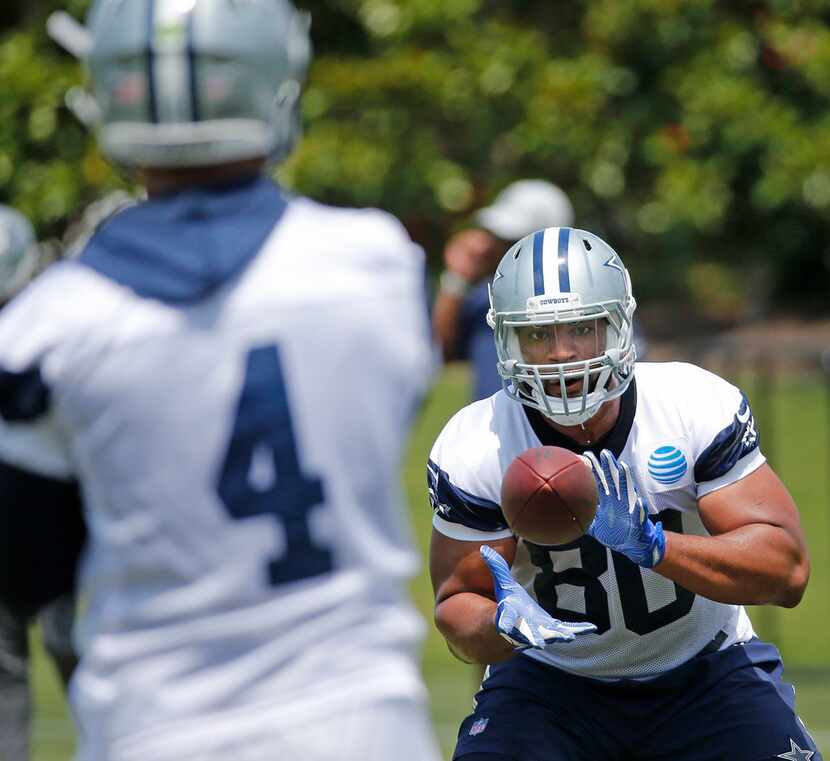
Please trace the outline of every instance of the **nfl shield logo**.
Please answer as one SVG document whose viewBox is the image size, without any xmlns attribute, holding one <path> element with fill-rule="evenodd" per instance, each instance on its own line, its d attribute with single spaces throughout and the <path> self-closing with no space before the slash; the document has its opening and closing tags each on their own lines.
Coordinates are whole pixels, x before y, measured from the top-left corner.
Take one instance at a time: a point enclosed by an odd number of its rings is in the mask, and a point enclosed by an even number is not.
<svg viewBox="0 0 830 761">
<path fill-rule="evenodd" d="M 468 733 L 471 737 L 479 734 L 483 732 L 486 728 L 489 722 L 489 718 L 480 718 L 474 722 L 470 728 Z"/>
</svg>

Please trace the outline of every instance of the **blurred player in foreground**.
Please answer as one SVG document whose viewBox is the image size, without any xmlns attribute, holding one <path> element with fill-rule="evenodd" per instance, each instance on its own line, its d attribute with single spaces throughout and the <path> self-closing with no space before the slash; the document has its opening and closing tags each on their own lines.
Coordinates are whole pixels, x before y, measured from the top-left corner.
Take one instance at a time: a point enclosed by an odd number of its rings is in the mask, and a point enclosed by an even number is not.
<svg viewBox="0 0 830 761">
<path fill-rule="evenodd" d="M 795 713 L 793 688 L 783 682 L 779 651 L 756 638 L 743 604 L 797 605 L 808 582 L 809 564 L 797 509 L 787 490 L 764 459 L 749 402 L 739 389 L 699 367 L 676 363 L 635 363 L 631 324 L 635 307 L 628 274 L 619 256 L 595 234 L 569 228 L 551 228 L 523 238 L 504 255 L 493 279 L 490 315 L 505 389 L 460 411 L 448 423 L 433 447 L 427 472 L 434 515 L 430 565 L 436 596 L 435 619 L 452 650 L 463 660 L 490 665 L 472 713 L 461 726 L 454 758 L 466 761 L 757 761 L 782 758 L 819 761 L 820 753 Z M 589 457 L 600 493 L 597 514 L 585 537 L 565 546 L 538 546 L 512 535 L 499 508 L 502 474 L 519 453 L 539 445 L 558 445 Z"/>
<path fill-rule="evenodd" d="M 44 645 L 55 666 L 61 681 L 66 685 L 77 662 L 71 635 L 75 604 L 74 596 L 69 592 L 40 609 L 0 604 L 0 760 L 5 761 L 26 761 L 29 757 L 30 709 L 30 672 L 28 638 L 29 625 L 36 616 L 40 624 Z M 19 292 L 51 259 L 50 247 L 37 245 L 31 226 L 23 215 L 9 207 L 0 206 L 0 309 Z M 4 425 L 0 423 L 0 438 L 4 435 Z"/>
<path fill-rule="evenodd" d="M 54 266 L 6 309 L 0 320 L 0 409 L 11 433 L 0 441 L 0 514 L 7 530 L 2 532 L 0 592 L 8 604 L 39 604 L 64 584 L 81 548 L 56 534 L 42 538 L 35 525 L 86 521 L 89 532 L 79 576 L 84 605 L 79 627 L 81 662 L 71 682 L 71 700 L 79 731 L 78 761 L 263 761 L 270 759 L 373 761 L 437 761 L 416 654 L 424 628 L 404 589 L 417 566 L 399 494 L 399 464 L 410 421 L 432 375 L 429 329 L 423 307 L 423 254 L 395 219 L 380 211 L 333 209 L 302 198 L 290 199 L 264 174 L 268 160 L 285 157 L 298 133 L 298 101 L 310 53 L 307 22 L 286 0 L 98 0 L 91 10 L 87 26 L 66 37 L 89 66 L 93 101 L 85 101 L 86 116 L 98 111 L 101 145 L 111 158 L 136 170 L 150 198 L 113 216 L 97 230 L 77 259 Z M 45 551 L 56 556 L 47 577 L 33 564 Z"/>
</svg>

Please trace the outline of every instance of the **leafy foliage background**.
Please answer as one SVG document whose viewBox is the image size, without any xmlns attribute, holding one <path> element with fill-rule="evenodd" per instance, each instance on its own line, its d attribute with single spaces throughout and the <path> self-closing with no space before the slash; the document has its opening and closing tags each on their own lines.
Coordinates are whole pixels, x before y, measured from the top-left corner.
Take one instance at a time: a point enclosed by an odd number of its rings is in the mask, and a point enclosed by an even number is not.
<svg viewBox="0 0 830 761">
<path fill-rule="evenodd" d="M 830 1 L 804 0 L 717 3 L 712 0 L 509 0 L 297 0 L 312 16 L 316 55 L 304 98 L 305 138 L 278 176 L 291 188 L 332 204 L 377 205 L 398 215 L 439 267 L 442 241 L 511 179 L 545 176 L 563 187 L 574 198 L 578 225 L 598 232 L 620 251 L 633 271 L 638 297 L 659 330 L 668 303 L 674 316 L 666 329 L 683 330 L 688 314 L 722 325 L 780 310 L 826 313 L 829 281 L 830 141 Z M 0 14 L 0 197 L 30 215 L 42 235 L 54 235 L 85 204 L 110 188 L 130 184 L 99 156 L 89 136 L 62 105 L 66 88 L 82 80 L 79 66 L 45 37 L 43 20 L 58 6 L 82 19 L 87 0 L 7 0 Z"/>
</svg>

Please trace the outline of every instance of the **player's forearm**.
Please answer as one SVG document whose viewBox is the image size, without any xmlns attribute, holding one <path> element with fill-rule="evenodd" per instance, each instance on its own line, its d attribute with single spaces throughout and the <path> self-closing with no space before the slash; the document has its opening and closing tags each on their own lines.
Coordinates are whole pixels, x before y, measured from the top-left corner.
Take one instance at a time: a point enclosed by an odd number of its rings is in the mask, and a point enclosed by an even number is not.
<svg viewBox="0 0 830 761">
<path fill-rule="evenodd" d="M 488 664 L 506 660 L 513 655 L 515 648 L 498 633 L 495 626 L 496 602 L 475 593 L 459 593 L 444 600 L 437 605 L 435 611 L 436 626 L 445 638 L 452 652 L 463 661 L 471 663 Z"/>
<path fill-rule="evenodd" d="M 666 552 L 663 560 L 655 567 L 655 571 L 695 593 L 716 601 L 731 604 L 772 604 L 792 608 L 801 600 L 809 575 L 809 561 L 806 552 L 785 529 L 766 524 L 751 524 L 718 536 L 704 537 L 666 532 Z"/>
<path fill-rule="evenodd" d="M 440 345 L 444 360 L 449 361 L 454 358 L 459 331 L 459 321 L 464 297 L 454 295 L 439 291 L 433 306 L 432 319 L 434 334 Z"/>
</svg>

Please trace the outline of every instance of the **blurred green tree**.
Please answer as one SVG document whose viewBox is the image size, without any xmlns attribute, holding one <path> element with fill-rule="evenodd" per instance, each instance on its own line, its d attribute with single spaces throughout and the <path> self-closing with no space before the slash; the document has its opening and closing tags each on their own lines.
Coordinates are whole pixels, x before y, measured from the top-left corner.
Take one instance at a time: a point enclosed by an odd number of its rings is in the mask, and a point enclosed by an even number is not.
<svg viewBox="0 0 830 761">
<path fill-rule="evenodd" d="M 305 97 L 306 136 L 279 176 L 297 190 L 332 203 L 382 206 L 399 216 L 436 259 L 445 236 L 507 182 L 520 177 L 546 177 L 563 186 L 573 197 L 580 225 L 606 236 L 631 264 L 641 302 L 686 304 L 713 320 L 730 321 L 757 315 L 773 307 L 826 311 L 830 271 L 828 212 L 830 205 L 830 77 L 830 0 L 742 0 L 724 5 L 710 0 L 590 0 L 579 3 L 550 3 L 535 0 L 297 0 L 312 16 L 316 55 Z M 87 0 L 7 2 L 0 20 L 8 29 L 0 41 L 0 109 L 0 197 L 32 215 L 42 233 L 53 232 L 80 203 L 125 180 L 112 172 L 62 106 L 62 92 L 80 77 L 77 66 L 44 37 L 43 18 L 59 4 L 80 17 Z"/>
</svg>

